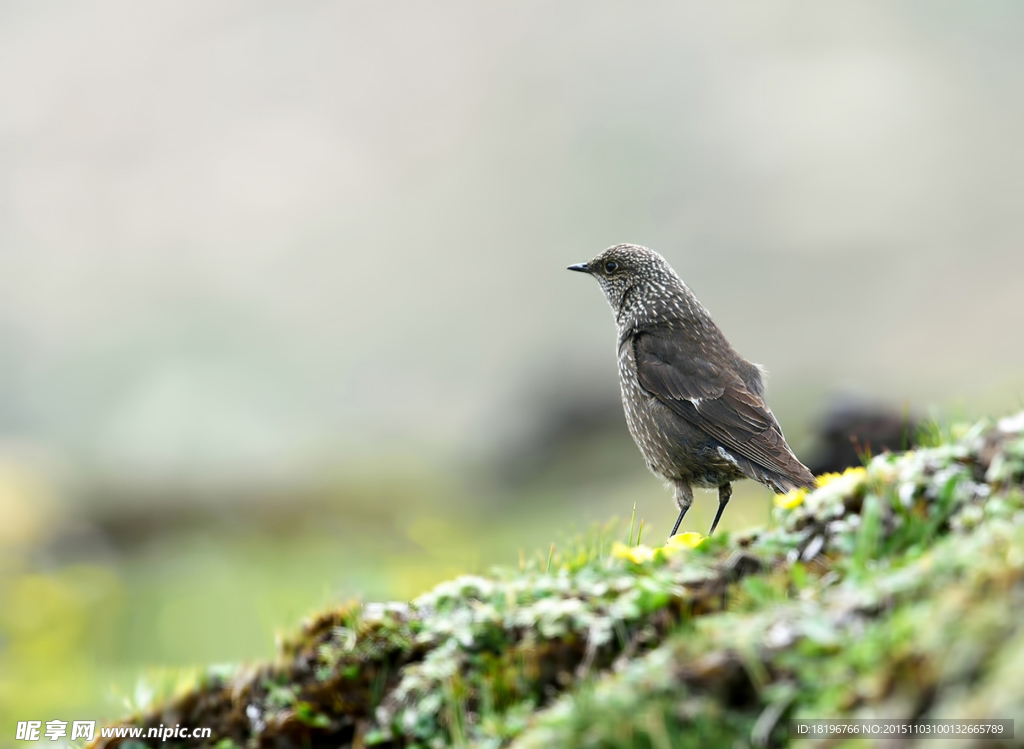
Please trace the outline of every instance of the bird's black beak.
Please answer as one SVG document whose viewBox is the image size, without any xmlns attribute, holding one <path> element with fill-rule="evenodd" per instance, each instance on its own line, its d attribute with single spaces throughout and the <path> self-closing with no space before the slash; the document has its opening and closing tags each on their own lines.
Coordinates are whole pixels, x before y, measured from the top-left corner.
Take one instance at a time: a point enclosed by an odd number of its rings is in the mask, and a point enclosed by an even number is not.
<svg viewBox="0 0 1024 749">
<path fill-rule="evenodd" d="M 581 263 L 577 264 L 568 266 L 568 270 L 587 273 L 591 273 L 591 268 L 585 263 Z"/>
</svg>

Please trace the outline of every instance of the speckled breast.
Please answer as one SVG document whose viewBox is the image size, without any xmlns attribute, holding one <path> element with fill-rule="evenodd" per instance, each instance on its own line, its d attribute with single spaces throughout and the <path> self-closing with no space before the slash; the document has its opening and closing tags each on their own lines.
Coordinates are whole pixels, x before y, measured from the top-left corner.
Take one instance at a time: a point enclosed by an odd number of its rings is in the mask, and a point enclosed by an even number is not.
<svg viewBox="0 0 1024 749">
<path fill-rule="evenodd" d="M 621 397 L 629 431 L 645 459 L 651 471 L 666 478 L 672 478 L 675 473 L 672 460 L 665 447 L 668 437 L 660 433 L 651 410 L 659 405 L 654 398 L 644 391 L 638 381 L 632 346 L 628 343 L 621 347 L 618 358 Z"/>
</svg>

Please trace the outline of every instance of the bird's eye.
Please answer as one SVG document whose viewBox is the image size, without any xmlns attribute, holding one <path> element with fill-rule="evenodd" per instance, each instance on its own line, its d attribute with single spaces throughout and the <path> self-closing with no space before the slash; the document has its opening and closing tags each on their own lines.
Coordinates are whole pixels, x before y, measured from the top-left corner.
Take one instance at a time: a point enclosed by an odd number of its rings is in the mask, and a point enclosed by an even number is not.
<svg viewBox="0 0 1024 749">
<path fill-rule="evenodd" d="M 604 268 L 607 273 L 612 273 L 616 271 L 618 267 L 617 263 L 613 261 L 609 261 L 605 263 Z"/>
</svg>

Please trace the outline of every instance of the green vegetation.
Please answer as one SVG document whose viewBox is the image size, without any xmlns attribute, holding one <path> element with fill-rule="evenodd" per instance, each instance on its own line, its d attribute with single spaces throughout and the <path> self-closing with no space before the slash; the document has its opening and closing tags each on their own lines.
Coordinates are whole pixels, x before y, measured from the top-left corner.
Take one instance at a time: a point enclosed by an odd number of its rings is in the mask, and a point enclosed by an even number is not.
<svg viewBox="0 0 1024 749">
<path fill-rule="evenodd" d="M 700 540 L 692 534 L 658 549 L 615 542 L 603 532 L 516 569 L 455 578 L 408 603 L 347 605 L 322 613 L 282 646 L 277 661 L 257 668 L 212 671 L 127 722 L 138 725 L 212 726 L 215 746 L 523 746 L 655 747 L 786 744 L 787 717 L 1024 718 L 1024 477 L 1024 414 L 954 433 L 930 448 L 873 458 L 865 468 L 823 478 L 816 490 L 778 497 L 776 521 L 770 528 Z"/>
</svg>

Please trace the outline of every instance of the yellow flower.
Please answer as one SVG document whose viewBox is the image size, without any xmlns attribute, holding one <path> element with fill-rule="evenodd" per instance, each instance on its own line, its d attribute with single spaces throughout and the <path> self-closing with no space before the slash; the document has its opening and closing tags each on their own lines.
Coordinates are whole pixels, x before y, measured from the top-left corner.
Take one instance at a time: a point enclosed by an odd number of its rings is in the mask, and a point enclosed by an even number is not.
<svg viewBox="0 0 1024 749">
<path fill-rule="evenodd" d="M 795 489 L 783 495 L 776 495 L 773 500 L 776 507 L 785 510 L 791 510 L 804 503 L 810 493 L 814 496 L 812 501 L 820 500 L 827 496 L 843 496 L 857 491 L 866 478 L 866 469 L 862 467 L 847 468 L 843 473 L 825 473 L 815 478 L 816 488 L 812 490 L 800 489 Z M 818 491 L 833 484 L 831 491 L 819 494 Z"/>
<path fill-rule="evenodd" d="M 808 493 L 806 489 L 795 489 L 783 495 L 776 495 L 774 498 L 774 505 L 778 508 L 787 510 L 794 509 L 804 502 L 805 497 Z"/>
<path fill-rule="evenodd" d="M 615 542 L 612 547 L 612 555 L 617 558 L 626 559 L 634 563 L 639 564 L 649 561 L 655 557 L 655 550 L 643 545 L 631 546 L 627 546 L 620 542 Z"/>
<path fill-rule="evenodd" d="M 841 474 L 836 472 L 831 472 L 827 473 L 824 473 L 816 477 L 815 481 L 818 488 L 824 487 L 836 479 L 840 478 Z"/>
<path fill-rule="evenodd" d="M 701 544 L 704 538 L 699 532 L 686 532 L 685 533 L 677 534 L 669 538 L 665 547 L 667 549 L 673 549 L 684 548 L 691 549 Z"/>
<path fill-rule="evenodd" d="M 859 466 L 857 467 L 847 468 L 842 474 L 836 473 L 826 473 L 821 475 L 816 478 L 816 486 L 820 488 L 824 487 L 836 480 L 842 478 L 847 478 L 855 483 L 866 476 L 866 468 Z"/>
</svg>

